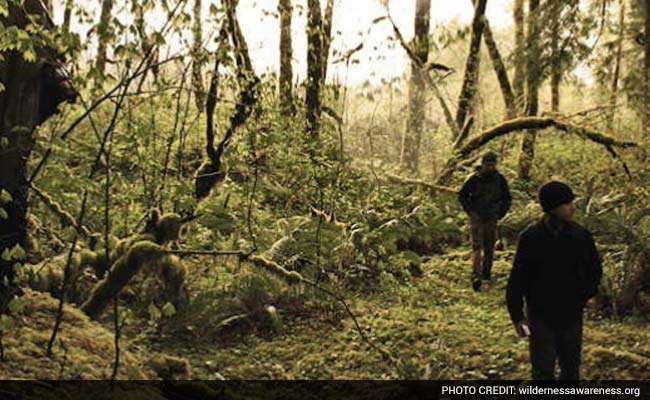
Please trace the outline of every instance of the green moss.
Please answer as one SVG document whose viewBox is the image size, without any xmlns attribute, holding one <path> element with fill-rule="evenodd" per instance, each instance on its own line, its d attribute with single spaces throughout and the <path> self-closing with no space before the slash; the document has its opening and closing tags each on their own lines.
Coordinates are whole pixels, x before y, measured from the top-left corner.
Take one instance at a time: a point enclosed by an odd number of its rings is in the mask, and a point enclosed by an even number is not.
<svg viewBox="0 0 650 400">
<path fill-rule="evenodd" d="M 66 352 L 66 365 L 61 376 L 65 379 L 108 379 L 112 371 L 112 359 L 114 354 L 113 341 L 113 333 L 91 320 L 78 309 L 64 304 L 63 320 L 52 358 L 46 356 L 46 350 L 59 301 L 48 294 L 25 289 L 24 294 L 28 301 L 26 308 L 15 318 L 16 326 L 4 335 L 3 340 L 5 348 L 5 360 L 0 363 L 0 379 L 58 379 L 64 354 Z M 151 379 L 155 376 L 139 357 L 124 347 L 121 354 L 121 368 L 117 378 L 126 379 Z"/>
</svg>

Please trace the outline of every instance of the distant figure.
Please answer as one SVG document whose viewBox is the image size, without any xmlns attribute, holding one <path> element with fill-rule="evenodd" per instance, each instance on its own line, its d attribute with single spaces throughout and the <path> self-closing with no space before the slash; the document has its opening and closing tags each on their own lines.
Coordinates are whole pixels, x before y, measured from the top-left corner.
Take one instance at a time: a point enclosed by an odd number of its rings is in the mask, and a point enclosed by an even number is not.
<svg viewBox="0 0 650 400">
<path fill-rule="evenodd" d="M 499 220 L 505 216 L 511 206 L 511 196 L 506 179 L 497 169 L 498 158 L 496 153 L 489 151 L 483 155 L 481 165 L 477 167 L 475 172 L 468 177 L 458 194 L 459 201 L 469 216 L 472 250 L 472 285 L 475 292 L 481 289 L 481 279 L 490 281 L 498 219 Z"/>
<path fill-rule="evenodd" d="M 560 380 L 578 380 L 581 355 L 583 310 L 588 299 L 596 295 L 602 274 L 601 259 L 591 234 L 587 229 L 572 221 L 576 208 L 573 202 L 574 194 L 568 186 L 560 182 L 552 181 L 542 186 L 539 192 L 539 200 L 545 213 L 543 219 L 531 225 L 520 234 L 516 253 L 508 282 L 506 298 L 509 314 L 519 336 L 530 336 L 529 347 L 533 380 L 555 380 L 555 362 L 559 360 Z M 523 298 L 526 298 L 526 318 L 523 311 Z"/>
</svg>

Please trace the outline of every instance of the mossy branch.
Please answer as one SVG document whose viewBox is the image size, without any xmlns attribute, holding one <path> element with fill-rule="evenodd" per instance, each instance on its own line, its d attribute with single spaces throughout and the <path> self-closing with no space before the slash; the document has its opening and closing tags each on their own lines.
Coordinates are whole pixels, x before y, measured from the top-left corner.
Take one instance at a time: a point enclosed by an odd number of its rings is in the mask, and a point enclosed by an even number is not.
<svg viewBox="0 0 650 400">
<path fill-rule="evenodd" d="M 582 138 L 604 146 L 610 150 L 615 147 L 622 148 L 630 148 L 639 146 L 636 142 L 618 140 L 603 133 L 598 131 L 575 125 L 562 121 L 557 118 L 543 117 L 522 117 L 505 121 L 483 132 L 469 141 L 464 145 L 455 151 L 452 157 L 447 161 L 447 165 L 444 171 L 436 180 L 436 184 L 440 184 L 447 181 L 458 165 L 461 162 L 470 156 L 477 150 L 481 148 L 490 142 L 502 136 L 515 132 L 531 129 L 541 130 L 552 127 L 558 130 L 576 135 Z"/>
<path fill-rule="evenodd" d="M 385 175 L 390 182 L 399 184 L 419 186 L 432 192 L 455 193 L 457 192 L 457 189 L 452 187 L 436 184 L 435 184 L 418 179 L 402 177 L 394 174 L 387 173 Z"/>
<path fill-rule="evenodd" d="M 42 191 L 32 183 L 31 187 L 33 191 L 50 211 L 59 219 L 60 223 L 63 228 L 74 227 L 78 225 L 74 216 L 73 216 L 68 212 L 56 201 L 48 194 Z M 85 238 L 89 238 L 92 234 L 88 228 L 80 224 L 80 229 L 79 233 L 83 235 Z"/>
</svg>

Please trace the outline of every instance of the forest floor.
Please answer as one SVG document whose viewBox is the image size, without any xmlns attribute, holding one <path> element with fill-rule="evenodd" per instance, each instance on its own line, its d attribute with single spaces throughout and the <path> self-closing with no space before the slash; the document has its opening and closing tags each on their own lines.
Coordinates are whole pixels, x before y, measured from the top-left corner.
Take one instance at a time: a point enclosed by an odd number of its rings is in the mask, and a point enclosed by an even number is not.
<svg viewBox="0 0 650 400">
<path fill-rule="evenodd" d="M 508 317 L 505 305 L 505 288 L 513 252 L 497 252 L 493 273 L 493 281 L 476 294 L 469 285 L 469 251 L 460 251 L 430 258 L 423 266 L 424 275 L 407 283 L 394 284 L 372 294 L 347 294 L 358 322 L 375 344 L 389 351 L 399 362 L 394 364 L 384 361 L 379 353 L 362 341 L 351 318 L 340 314 L 340 318 L 320 317 L 318 313 L 304 317 L 285 317 L 282 332 L 270 337 L 250 335 L 225 343 L 209 339 L 181 341 L 171 338 L 156 343 L 159 350 L 188 358 L 192 366 L 193 378 L 289 379 L 528 379 L 530 372 L 527 341 L 516 336 Z M 582 377 L 594 379 L 637 379 L 650 377 L 650 322 L 639 317 L 619 319 L 605 318 L 588 309 L 585 319 Z"/>
</svg>

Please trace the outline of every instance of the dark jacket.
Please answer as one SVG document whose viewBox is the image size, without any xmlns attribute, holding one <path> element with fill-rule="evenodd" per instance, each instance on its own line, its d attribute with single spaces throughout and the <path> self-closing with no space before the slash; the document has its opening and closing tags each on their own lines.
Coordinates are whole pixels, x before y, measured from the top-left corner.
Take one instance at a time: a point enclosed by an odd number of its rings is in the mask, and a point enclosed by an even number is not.
<svg viewBox="0 0 650 400">
<path fill-rule="evenodd" d="M 481 219 L 500 219 L 504 217 L 508 211 L 511 205 L 511 197 L 507 181 L 503 175 L 497 171 L 488 177 L 480 173 L 480 166 L 477 170 L 467 178 L 462 188 L 458 193 L 458 199 L 464 210 L 468 213 L 476 212 Z"/>
<path fill-rule="evenodd" d="M 553 328 L 563 328 L 582 318 L 584 306 L 588 299 L 597 293 L 602 274 L 601 258 L 597 250 L 592 236 L 588 230 L 573 222 L 563 224 L 562 229 L 554 233 L 542 219 L 531 225 L 520 234 L 512 269 L 508 280 L 506 296 L 508 311 L 513 322 L 524 320 L 523 301 L 525 297 L 529 318 L 538 318 Z"/>
</svg>

